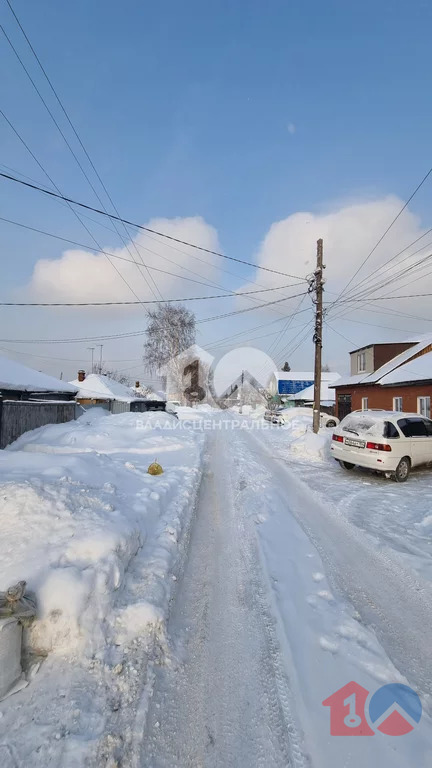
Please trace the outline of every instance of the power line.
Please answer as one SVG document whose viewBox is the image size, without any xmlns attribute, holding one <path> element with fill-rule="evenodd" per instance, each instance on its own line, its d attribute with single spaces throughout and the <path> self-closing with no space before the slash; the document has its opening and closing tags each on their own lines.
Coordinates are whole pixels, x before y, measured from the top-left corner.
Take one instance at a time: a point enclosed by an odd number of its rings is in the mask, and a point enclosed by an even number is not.
<svg viewBox="0 0 432 768">
<path fill-rule="evenodd" d="M 91 166 L 116 214 L 120 215 L 109 193 L 87 150 L 70 117 L 50 79 L 30 40 L 11 4 L 10 0 L 6 0 L 10 10 L 14 17 L 38 64 L 45 78 L 69 124 Z M 163 297 L 147 267 L 148 274 L 161 298 Z M 139 258 L 143 261 L 134 243 L 133 244 Z M 123 224 L 125 232 L 129 236 L 126 226 Z M 103 204 L 98 195 L 97 196 L 102 205 Z M 117 233 L 121 236 L 116 227 Z M 123 243 L 127 246 L 122 237 Z M 153 289 L 151 289 L 154 295 Z"/>
<path fill-rule="evenodd" d="M 139 297 L 135 291 L 126 279 L 112 262 L 109 256 L 103 250 L 95 237 L 90 230 L 82 220 L 78 212 L 73 209 L 70 203 L 66 201 L 68 206 L 74 215 L 95 243 L 99 252 L 99 250 L 104 254 L 111 265 L 135 297 L 139 300 Z M 0 108 L 0 113 L 20 141 L 35 161 L 54 188 L 57 189 L 61 196 L 59 188 L 22 137 L 18 131 Z"/>
<path fill-rule="evenodd" d="M 327 327 L 332 331 L 349 343 L 349 344 L 354 345 L 357 343 L 349 339 L 344 335 L 337 330 L 332 326 L 325 320 L 324 322 L 326 326 Z"/>
<path fill-rule="evenodd" d="M 301 277 L 269 268 L 244 260 L 230 256 L 224 254 L 175 237 L 136 223 L 124 218 L 107 213 L 102 210 L 59 194 L 35 184 L 19 179 L 11 175 L 0 171 L 0 177 L 4 178 L 52 197 L 63 200 L 72 204 L 110 218 L 118 220 L 128 225 L 159 236 L 186 246 L 194 248 L 206 253 L 250 266 L 257 269 L 306 282 L 306 278 Z"/>
<path fill-rule="evenodd" d="M 334 303 L 336 303 L 341 296 L 345 293 L 347 289 L 352 283 L 359 272 L 371 257 L 385 237 L 414 197 L 432 173 L 432 167 L 431 167 L 409 197 L 378 240 L 358 268 L 345 287 L 340 293 Z"/>
<path fill-rule="evenodd" d="M 205 279 L 205 275 L 189 268 L 178 262 L 168 258 L 168 257 L 141 244 L 134 242 L 135 247 L 152 254 L 170 263 L 191 274 L 204 277 Z M 163 246 L 173 250 L 180 254 L 185 255 L 209 267 L 209 262 L 185 250 L 166 242 Z M 1 165 L 7 170 L 31 181 L 40 185 L 40 181 L 32 178 L 14 168 L 8 166 L 3 163 Z M 88 215 L 81 213 L 82 218 L 85 218 L 112 233 L 112 228 Z M 206 283 L 195 280 L 191 281 L 201 285 L 206 285 L 224 290 L 231 291 L 220 284 L 210 279 Z M 232 271 L 219 266 L 219 271 L 244 280 L 244 276 Z M 33 231 L 52 237 L 61 239 L 60 237 L 43 230 L 33 228 Z M 21 223 L 6 219 L 0 217 L 1 220 L 14 224 L 23 228 L 31 228 Z M 162 244 L 160 240 L 147 233 L 142 233 L 149 239 L 157 243 Z M 265 287 L 264 284 L 250 278 L 248 278 L 248 282 L 261 287 Z M 65 238 L 64 241 L 85 248 L 90 247 Z M 187 279 L 182 276 L 172 273 L 172 276 L 182 279 Z M 253 298 L 249 298 L 250 301 L 259 303 L 259 299 Z M 156 268 L 146 264 L 147 269 L 151 270 Z M 63 205 L 63 201 L 59 200 L 59 204 Z M 119 257 L 115 254 L 111 254 L 115 258 Z"/>
<path fill-rule="evenodd" d="M 197 321 L 197 323 L 202 323 L 222 319 L 236 315 L 241 314 L 263 308 L 266 308 L 272 305 L 280 303 L 287 300 L 287 298 L 283 298 L 282 299 L 278 299 L 271 302 L 267 302 L 256 307 L 250 307 L 243 309 L 207 318 L 203 319 Z M 305 295 L 303 293 L 295 294 L 289 297 L 288 298 L 290 299 Z"/>
<path fill-rule="evenodd" d="M 0 217 L 0 221 L 11 224 L 30 231 L 59 240 L 59 241 L 74 245 L 80 248 L 86 249 L 116 259 L 121 260 L 127 263 L 134 263 L 129 259 L 118 254 L 110 252 L 99 247 L 96 247 L 68 238 L 19 222 L 4 217 Z M 148 269 L 174 277 L 179 279 L 208 287 L 218 287 L 226 291 L 230 295 L 240 295 L 228 289 L 211 282 L 204 282 L 176 273 L 156 267 L 147 265 Z M 303 284 L 299 282 L 290 284 L 285 287 L 292 287 Z M 140 299 L 138 303 L 144 304 Z M 273 290 L 281 290 L 276 288 Z"/>
<path fill-rule="evenodd" d="M 366 286 L 364 284 L 369 282 L 377 276 L 381 279 L 382 275 L 392 269 L 388 265 L 409 249 L 416 244 L 426 236 L 432 232 L 432 228 L 430 228 L 420 236 L 398 252 L 385 262 L 376 270 L 370 273 L 352 287 L 348 294 L 349 295 L 358 290 L 363 284 L 362 292 Z M 400 266 L 405 261 L 421 251 L 425 248 L 430 246 L 432 243 L 428 243 L 406 257 L 397 265 Z M 380 276 L 379 273 L 383 273 Z"/>
<path fill-rule="evenodd" d="M 14 339 L 0 338 L 0 343 L 15 343 L 19 344 L 24 343 L 38 344 L 73 343 L 92 341 L 115 339 L 120 339 L 136 337 L 146 334 L 147 330 L 140 330 L 138 331 L 126 332 L 118 334 L 102 334 L 97 336 L 85 337 L 64 338 L 60 339 Z M 254 311 L 287 300 L 284 298 L 257 306 L 235 311 L 222 315 L 206 318 L 196 321 L 196 324 L 198 324 L 220 319 L 224 317 L 229 317 L 247 312 Z M 295 298 L 302 294 L 296 294 L 288 298 Z"/>
<path fill-rule="evenodd" d="M 348 303 L 352 303 L 359 302 L 368 303 L 376 301 L 382 301 L 398 299 L 407 298 L 425 297 L 432 296 L 432 293 L 420 293 L 418 294 L 410 294 L 398 295 L 375 297 L 369 297 L 366 302 L 364 298 L 359 298 L 357 299 L 351 298 L 338 302 L 341 304 Z"/>
<path fill-rule="evenodd" d="M 210 299 L 229 298 L 259 293 L 270 292 L 286 288 L 291 286 L 287 285 L 283 286 L 242 292 L 234 292 L 231 294 L 221 294 L 206 296 L 191 297 L 168 299 L 159 299 L 140 301 L 110 301 L 76 302 L 4 302 L 0 301 L 0 306 L 19 307 L 91 307 L 118 306 L 128 306 L 142 304 L 157 304 L 177 302 L 197 301 Z M 289 296 L 277 301 L 284 301 L 293 298 Z"/>
<path fill-rule="evenodd" d="M 50 108 L 29 72 L 3 26 L 0 23 L 0 29 L 7 41 L 36 92 L 72 155 L 85 178 L 99 202 L 102 206 L 106 214 L 111 218 L 107 211 L 105 206 L 94 186 L 67 138 Z M 129 250 L 128 246 L 124 239 L 113 222 L 117 233 L 125 246 Z M 157 296 L 144 275 L 143 276 L 154 296 Z M 57 190 L 57 185 L 54 185 Z M 139 265 L 137 264 L 138 270 Z"/>
</svg>

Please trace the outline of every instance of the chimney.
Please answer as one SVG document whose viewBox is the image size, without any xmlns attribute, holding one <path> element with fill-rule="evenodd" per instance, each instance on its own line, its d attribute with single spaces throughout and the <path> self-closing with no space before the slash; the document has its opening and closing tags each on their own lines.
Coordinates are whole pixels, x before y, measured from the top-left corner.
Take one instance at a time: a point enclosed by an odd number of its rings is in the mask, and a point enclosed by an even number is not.
<svg viewBox="0 0 432 768">
<path fill-rule="evenodd" d="M 135 383 L 135 388 L 139 389 L 138 388 L 140 387 L 140 383 L 141 382 L 137 381 Z"/>
<path fill-rule="evenodd" d="M 85 375 L 86 377 L 85 371 L 81 369 L 81 370 L 78 371 L 78 382 L 83 382 L 85 379 Z"/>
</svg>

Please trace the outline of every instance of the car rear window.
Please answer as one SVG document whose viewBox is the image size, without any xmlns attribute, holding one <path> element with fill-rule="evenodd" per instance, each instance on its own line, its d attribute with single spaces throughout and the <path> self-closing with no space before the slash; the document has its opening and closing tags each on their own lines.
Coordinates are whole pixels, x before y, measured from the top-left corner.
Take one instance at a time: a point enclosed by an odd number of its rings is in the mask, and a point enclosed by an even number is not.
<svg viewBox="0 0 432 768">
<path fill-rule="evenodd" d="M 420 418 L 407 418 L 398 420 L 398 425 L 405 437 L 427 437 L 426 425 L 424 420 Z"/>
<path fill-rule="evenodd" d="M 396 439 L 400 436 L 398 431 L 396 427 L 392 422 L 386 421 L 384 424 L 384 429 L 383 436 L 386 438 L 392 439 Z"/>
<path fill-rule="evenodd" d="M 384 433 L 385 423 L 382 417 L 375 417 L 370 414 L 362 414 L 350 414 L 343 419 L 340 426 L 343 431 L 359 435 L 365 435 L 379 437 L 383 437 Z"/>
</svg>

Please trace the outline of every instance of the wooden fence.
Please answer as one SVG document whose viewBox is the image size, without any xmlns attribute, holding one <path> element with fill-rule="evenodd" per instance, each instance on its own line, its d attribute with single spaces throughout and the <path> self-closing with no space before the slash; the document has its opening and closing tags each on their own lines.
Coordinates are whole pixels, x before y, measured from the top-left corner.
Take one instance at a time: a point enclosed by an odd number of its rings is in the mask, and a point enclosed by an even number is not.
<svg viewBox="0 0 432 768">
<path fill-rule="evenodd" d="M 75 419 L 76 401 L 46 402 L 22 401 L 0 401 L 0 450 L 14 441 L 21 435 L 26 432 L 48 424 L 64 423 Z"/>
</svg>

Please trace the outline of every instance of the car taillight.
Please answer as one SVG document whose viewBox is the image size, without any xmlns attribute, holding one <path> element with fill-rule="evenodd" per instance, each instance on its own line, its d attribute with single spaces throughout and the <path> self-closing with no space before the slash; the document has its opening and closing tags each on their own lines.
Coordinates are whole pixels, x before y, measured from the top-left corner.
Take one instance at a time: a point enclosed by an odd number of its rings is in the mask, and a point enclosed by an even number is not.
<svg viewBox="0 0 432 768">
<path fill-rule="evenodd" d="M 382 444 L 371 442 L 367 442 L 366 447 L 368 449 L 376 450 L 380 451 L 391 452 L 392 450 L 391 446 L 388 444 Z"/>
<path fill-rule="evenodd" d="M 342 443 L 344 442 L 344 438 L 345 437 L 334 434 L 333 433 L 332 440 L 335 441 Z"/>
</svg>

